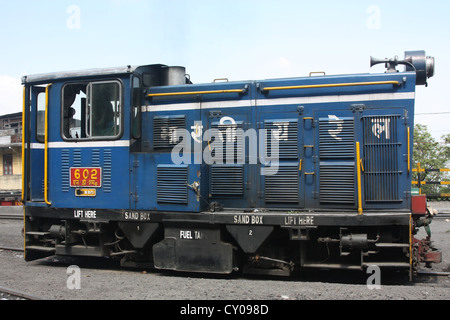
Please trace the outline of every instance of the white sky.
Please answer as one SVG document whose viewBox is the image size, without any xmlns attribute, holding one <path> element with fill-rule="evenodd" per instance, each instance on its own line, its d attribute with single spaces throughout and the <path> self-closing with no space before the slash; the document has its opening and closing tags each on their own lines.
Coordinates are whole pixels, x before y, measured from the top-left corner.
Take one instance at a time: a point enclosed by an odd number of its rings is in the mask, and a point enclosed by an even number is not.
<svg viewBox="0 0 450 320">
<path fill-rule="evenodd" d="M 21 75 L 79 69 L 160 63 L 185 66 L 194 83 L 209 82 L 216 78 L 226 77 L 230 80 L 253 80 L 269 78 L 307 76 L 310 71 L 325 71 L 329 74 L 384 72 L 383 66 L 369 68 L 369 57 L 391 58 L 397 55 L 402 59 L 407 50 L 425 50 L 427 54 L 436 57 L 436 75 L 429 80 L 429 87 L 417 87 L 416 114 L 428 113 L 416 116 L 416 122 L 428 125 L 429 130 L 438 141 L 443 134 L 450 134 L 450 112 L 450 107 L 445 95 L 448 90 L 445 85 L 450 83 L 450 43 L 448 39 L 450 0 L 369 1 L 229 0 L 98 0 L 94 1 L 58 0 L 0 0 L 0 115 L 21 111 Z"/>
</svg>

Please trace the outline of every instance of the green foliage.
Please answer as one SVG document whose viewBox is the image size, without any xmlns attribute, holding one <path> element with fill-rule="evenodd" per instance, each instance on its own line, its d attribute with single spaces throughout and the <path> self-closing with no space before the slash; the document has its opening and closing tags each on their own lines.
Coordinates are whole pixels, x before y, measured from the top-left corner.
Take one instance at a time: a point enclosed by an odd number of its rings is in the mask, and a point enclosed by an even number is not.
<svg viewBox="0 0 450 320">
<path fill-rule="evenodd" d="M 441 137 L 445 143 L 440 143 L 435 140 L 428 131 L 427 125 L 416 124 L 414 130 L 413 166 L 413 168 L 417 168 L 417 164 L 420 163 L 421 169 L 433 169 L 448 168 L 450 156 L 450 134 Z M 429 173 L 421 173 L 421 181 L 449 181 L 449 173 L 431 172 Z M 424 185 L 422 188 L 422 194 L 441 193 L 450 193 L 450 187 L 437 185 Z M 418 178 L 417 173 L 413 173 L 413 180 L 417 182 Z"/>
</svg>

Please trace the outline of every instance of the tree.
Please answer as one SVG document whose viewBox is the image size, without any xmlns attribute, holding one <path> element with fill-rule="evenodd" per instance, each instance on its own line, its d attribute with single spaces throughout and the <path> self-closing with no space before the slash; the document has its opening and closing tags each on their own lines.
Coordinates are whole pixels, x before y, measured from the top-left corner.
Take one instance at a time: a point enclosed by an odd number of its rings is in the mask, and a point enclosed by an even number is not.
<svg viewBox="0 0 450 320">
<path fill-rule="evenodd" d="M 419 162 L 421 169 L 435 169 L 446 168 L 450 154 L 450 134 L 441 137 L 444 141 L 444 143 L 436 142 L 429 132 L 427 126 L 419 124 L 416 124 L 414 130 L 413 166 L 416 169 Z M 448 180 L 448 173 L 432 172 L 427 173 L 421 173 L 421 181 L 443 181 Z M 441 193 L 449 193 L 450 188 L 437 185 L 424 185 L 422 188 L 422 194 Z M 417 173 L 413 173 L 413 180 L 417 182 L 418 178 Z"/>
</svg>

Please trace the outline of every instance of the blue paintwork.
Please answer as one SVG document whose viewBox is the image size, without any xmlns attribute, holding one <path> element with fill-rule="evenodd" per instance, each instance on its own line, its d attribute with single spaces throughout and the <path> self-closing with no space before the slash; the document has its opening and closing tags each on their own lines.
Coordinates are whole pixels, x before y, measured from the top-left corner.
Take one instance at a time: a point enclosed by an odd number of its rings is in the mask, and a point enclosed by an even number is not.
<svg viewBox="0 0 450 320">
<path fill-rule="evenodd" d="M 321 168 L 356 167 L 354 157 L 332 159 L 320 157 L 320 121 L 332 115 L 340 119 L 353 119 L 354 140 L 364 144 L 363 118 L 373 116 L 398 115 L 396 145 L 397 158 L 390 160 L 398 163 L 398 199 L 394 201 L 363 201 L 364 209 L 409 209 L 408 189 L 410 190 L 411 176 L 407 171 L 406 159 L 407 149 L 406 125 L 411 128 L 411 151 L 413 142 L 412 136 L 414 107 L 414 98 L 390 100 L 371 100 L 376 94 L 415 93 L 415 73 L 409 73 L 365 74 L 316 77 L 185 85 L 146 88 L 148 93 L 242 89 L 247 88 L 246 94 L 224 93 L 148 99 L 142 96 L 142 104 L 146 110 L 142 115 L 142 133 L 140 141 L 134 141 L 131 137 L 131 74 L 125 74 L 107 78 L 122 80 L 124 101 L 123 134 L 118 141 L 140 144 L 140 150 L 134 151 L 128 146 L 87 146 L 79 147 L 79 143 L 64 141 L 61 136 L 60 97 L 63 84 L 72 79 L 54 80 L 50 92 L 49 124 L 49 141 L 58 147 L 49 147 L 49 198 L 54 208 L 88 208 L 150 210 L 189 212 L 197 212 L 207 209 L 209 202 L 221 202 L 225 207 L 238 208 L 257 208 L 261 207 L 295 209 L 357 209 L 356 191 L 352 203 L 332 203 L 320 198 Z M 253 129 L 257 131 L 272 123 L 289 122 L 297 129 L 297 155 L 291 155 L 279 160 L 279 167 L 292 173 L 293 168 L 298 168 L 302 159 L 302 170 L 296 170 L 290 181 L 297 181 L 296 188 L 290 188 L 298 197 L 284 202 L 268 201 L 267 189 L 271 183 L 276 183 L 259 174 L 264 165 L 260 163 L 242 165 L 243 187 L 240 196 L 212 195 L 211 176 L 211 166 L 204 163 L 174 166 L 169 150 L 157 150 L 154 145 L 154 117 L 184 116 L 187 131 L 193 132 L 197 121 L 201 121 L 203 132 L 215 125 L 224 117 L 231 117 L 246 130 Z M 187 168 L 187 184 L 200 183 L 199 195 L 187 186 L 187 203 L 158 202 L 158 168 L 170 170 L 171 166 L 175 168 Z M 111 181 L 105 186 L 105 169 L 103 169 L 103 187 L 97 189 L 96 197 L 77 197 L 72 187 L 68 186 L 67 167 L 103 167 L 111 158 Z M 393 80 L 404 83 L 398 87 L 387 85 L 300 89 L 261 92 L 261 88 L 269 87 L 358 82 L 388 81 Z M 32 158 L 40 158 L 38 164 L 30 166 L 32 180 L 40 180 L 43 172 L 41 150 L 33 150 Z M 283 189 L 283 185 L 278 185 L 282 197 L 287 197 Z M 361 146 L 363 161 L 369 161 Z M 192 152 L 191 163 L 200 154 Z M 208 147 L 207 141 L 203 141 L 201 151 Z M 81 160 L 76 162 L 76 153 L 80 154 Z M 246 142 L 246 155 L 251 147 Z M 361 94 L 361 101 L 356 97 Z M 365 105 L 359 112 L 360 105 Z M 33 183 L 32 190 L 37 188 Z M 304 120 L 310 117 L 314 120 Z"/>
</svg>

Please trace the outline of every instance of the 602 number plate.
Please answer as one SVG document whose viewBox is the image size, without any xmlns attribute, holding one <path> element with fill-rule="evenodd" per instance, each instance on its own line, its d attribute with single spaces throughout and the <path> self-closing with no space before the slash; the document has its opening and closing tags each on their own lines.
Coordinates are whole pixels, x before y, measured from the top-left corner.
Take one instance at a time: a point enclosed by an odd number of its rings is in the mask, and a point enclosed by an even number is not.
<svg viewBox="0 0 450 320">
<path fill-rule="evenodd" d="M 70 187 L 102 187 L 102 173 L 100 167 L 95 167 L 93 168 L 70 168 Z"/>
</svg>

